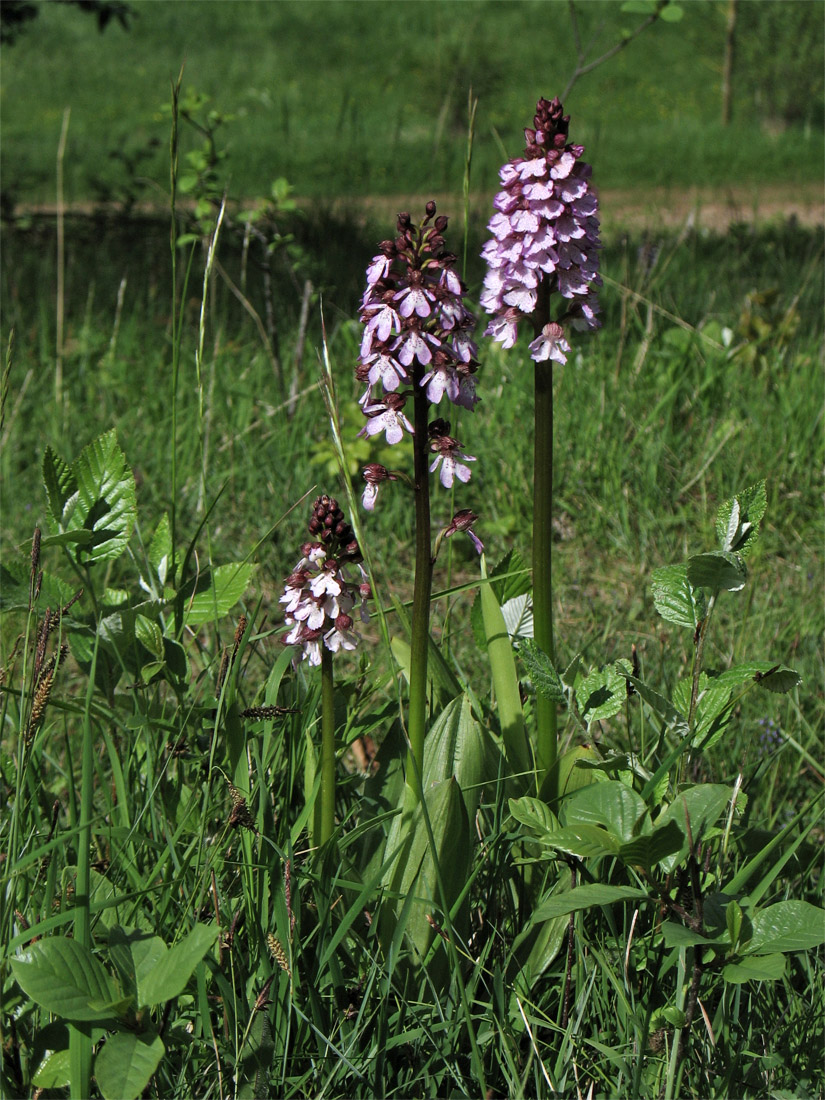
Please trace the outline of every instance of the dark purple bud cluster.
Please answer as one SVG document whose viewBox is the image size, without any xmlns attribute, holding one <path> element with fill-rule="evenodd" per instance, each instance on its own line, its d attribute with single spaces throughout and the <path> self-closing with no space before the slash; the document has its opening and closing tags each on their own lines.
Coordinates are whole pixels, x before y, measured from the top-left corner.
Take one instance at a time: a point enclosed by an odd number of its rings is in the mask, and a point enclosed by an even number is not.
<svg viewBox="0 0 825 1100">
<path fill-rule="evenodd" d="M 485 332 L 508 349 L 516 342 L 518 322 L 536 311 L 540 289 L 549 295 L 558 292 L 566 301 L 562 322 L 570 320 L 575 328 L 597 328 L 599 307 L 594 288 L 602 284 L 598 272 L 599 228 L 597 202 L 590 180 L 592 168 L 581 160 L 583 146 L 568 143 L 569 116 L 565 116 L 558 97 L 550 101 L 539 99 L 533 127 L 525 130 L 525 153 L 504 165 L 500 172 L 502 187 L 494 201 L 496 211 L 488 225 L 492 238 L 481 251 L 488 268 L 480 301 L 483 308 L 494 316 Z M 561 324 L 545 324 L 530 348 L 533 359 L 565 362 L 569 349 Z"/>
<path fill-rule="evenodd" d="M 303 645 L 303 657 L 312 665 L 321 664 L 321 645 L 333 653 L 341 649 L 354 650 L 359 638 L 353 629 L 352 611 L 358 603 L 362 621 L 369 621 L 365 602 L 372 595 L 369 580 L 361 564 L 362 556 L 358 542 L 336 499 L 324 495 L 315 500 L 308 526 L 310 535 L 315 539 L 302 545 L 302 557 L 285 583 L 285 592 L 279 601 L 285 605 L 285 622 L 291 628 L 285 639 L 288 645 Z M 360 575 L 357 581 L 350 580 L 346 573 L 347 567 L 356 566 Z"/>
<path fill-rule="evenodd" d="M 355 377 L 368 387 L 359 401 L 368 420 L 361 434 L 371 436 L 384 432 L 388 443 L 395 444 L 414 429 L 403 409 L 415 387 L 423 387 L 431 404 L 438 404 L 445 395 L 452 403 L 472 409 L 477 401 L 474 376 L 477 369 L 477 347 L 472 338 L 475 319 L 462 302 L 467 290 L 454 270 L 456 257 L 445 249 L 444 234 L 449 219 L 436 213 L 436 203 L 429 201 L 421 224 L 414 224 L 408 213 L 398 214 L 396 239 L 383 241 L 367 270 L 367 284 L 359 316 L 365 328 Z"/>
</svg>

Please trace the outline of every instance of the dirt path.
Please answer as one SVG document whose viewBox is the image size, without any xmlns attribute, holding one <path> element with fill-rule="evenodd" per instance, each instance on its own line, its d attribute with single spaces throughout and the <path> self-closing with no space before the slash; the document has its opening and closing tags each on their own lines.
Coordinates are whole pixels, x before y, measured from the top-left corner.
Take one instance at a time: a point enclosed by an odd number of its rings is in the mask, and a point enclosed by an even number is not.
<svg viewBox="0 0 825 1100">
<path fill-rule="evenodd" d="M 636 232 L 659 229 L 704 228 L 722 232 L 735 223 L 765 224 L 794 218 L 800 225 L 811 228 L 825 225 L 825 183 L 809 183 L 799 185 L 743 185 L 694 189 L 660 188 L 645 190 L 600 190 L 599 197 L 603 236 L 608 237 L 627 230 Z M 461 216 L 463 201 L 460 195 L 436 194 L 427 196 L 404 195 L 322 200 L 299 199 L 299 204 L 308 206 L 314 202 L 352 218 L 361 215 L 373 221 L 389 222 L 400 210 L 419 211 L 429 198 L 435 198 L 440 211 L 451 214 L 454 221 Z M 492 208 L 492 194 L 476 193 L 471 198 L 471 212 L 483 218 Z M 56 207 L 48 205 L 17 206 L 16 214 L 55 215 Z M 137 214 L 166 216 L 166 208 L 139 203 L 134 209 Z M 79 202 L 66 208 L 66 213 L 89 214 L 104 207 Z"/>
</svg>

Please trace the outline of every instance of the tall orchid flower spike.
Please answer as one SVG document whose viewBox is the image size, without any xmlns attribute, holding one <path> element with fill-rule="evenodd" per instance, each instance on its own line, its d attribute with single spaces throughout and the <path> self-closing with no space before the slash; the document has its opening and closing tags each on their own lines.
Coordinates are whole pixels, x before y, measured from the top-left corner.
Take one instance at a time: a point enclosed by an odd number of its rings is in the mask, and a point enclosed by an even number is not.
<svg viewBox="0 0 825 1100">
<path fill-rule="evenodd" d="M 560 100 L 538 100 L 533 127 L 525 130 L 525 152 L 504 165 L 500 172 L 501 189 L 494 199 L 495 212 L 487 226 L 492 236 L 481 252 L 488 266 L 480 303 L 492 317 L 485 332 L 506 349 L 515 346 L 521 321 L 528 319 L 535 335 L 528 348 L 534 363 L 534 376 L 533 589 L 534 638 L 537 645 L 555 662 L 552 581 L 553 403 L 553 363 L 565 363 L 570 349 L 564 326 L 593 330 L 600 326 L 596 288 L 602 284 L 597 265 L 600 246 L 596 199 L 591 182 L 591 167 L 582 160 L 583 147 L 568 142 L 569 117 L 564 115 Z M 554 784 L 558 751 L 556 706 L 550 699 L 539 696 L 536 707 L 536 762 L 544 777 Z M 557 318 L 550 317 L 555 302 L 559 305 Z M 554 790 L 546 788 L 552 804 Z"/>
<path fill-rule="evenodd" d="M 427 670 L 433 565 L 437 552 L 432 547 L 429 478 L 437 472 L 441 483 L 447 490 L 470 479 L 473 457 L 462 453 L 460 442 L 449 435 L 450 424 L 436 415 L 431 421 L 431 408 L 445 400 L 472 411 L 478 400 L 475 390 L 478 351 L 473 336 L 475 319 L 463 302 L 467 290 L 455 271 L 456 256 L 446 249 L 444 237 L 448 221 L 430 200 L 420 223 L 414 223 L 408 213 L 398 214 L 395 239 L 382 241 L 379 252 L 369 264 L 359 318 L 364 327 L 356 373 L 357 381 L 364 387 L 359 402 L 367 421 L 360 434 L 369 437 L 383 433 L 388 444 L 395 445 L 409 433 L 413 443 L 413 474 L 411 480 L 374 462 L 364 468 L 363 506 L 371 512 L 383 481 L 399 479 L 411 482 L 415 503 L 415 573 L 412 611 L 407 734 L 409 739 L 404 814 L 411 813 L 422 797 L 421 781 L 428 700 Z"/>
<path fill-rule="evenodd" d="M 595 288 L 602 284 L 598 273 L 600 244 L 597 199 L 591 184 L 591 167 L 582 160 L 583 146 L 568 143 L 569 116 L 564 116 L 560 101 L 539 99 L 533 127 L 525 130 L 526 147 L 523 154 L 504 165 L 500 173 L 502 188 L 493 200 L 496 211 L 488 225 L 492 236 L 481 252 L 488 266 L 480 303 L 493 317 L 484 332 L 506 348 L 514 346 L 520 321 L 531 318 L 537 338 L 530 344 L 531 357 L 537 361 L 551 359 L 564 364 L 569 347 L 561 324 L 569 321 L 574 328 L 594 329 L 600 326 L 598 301 Z M 552 295 L 557 294 L 563 299 L 559 323 L 551 323 L 549 312 Z"/>
</svg>

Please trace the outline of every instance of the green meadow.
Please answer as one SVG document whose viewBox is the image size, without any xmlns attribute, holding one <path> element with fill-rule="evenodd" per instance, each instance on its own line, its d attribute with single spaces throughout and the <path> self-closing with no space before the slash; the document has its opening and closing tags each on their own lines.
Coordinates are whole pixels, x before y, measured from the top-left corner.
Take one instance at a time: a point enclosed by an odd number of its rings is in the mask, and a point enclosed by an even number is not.
<svg viewBox="0 0 825 1100">
<path fill-rule="evenodd" d="M 129 30 L 113 19 L 103 32 L 72 4 L 37 4 L 38 14 L 3 51 L 1 335 L 4 361 L 0 420 L 0 982 L 2 983 L 2 1095 L 76 1096 L 821 1096 L 823 723 L 823 227 L 783 213 L 782 198 L 821 193 L 823 150 L 823 5 L 740 3 L 730 125 L 720 123 L 727 4 L 684 3 L 680 20 L 634 32 L 653 8 L 555 2 L 130 3 Z M 564 102 L 605 197 L 622 193 L 605 219 L 601 330 L 572 336 L 572 354 L 554 373 L 553 594 L 561 751 L 594 752 L 576 773 L 621 784 L 656 812 L 691 788 L 735 793 L 672 867 L 554 848 L 534 822 L 542 783 L 531 786 L 529 815 L 517 778 L 502 770 L 478 779 L 461 890 L 445 905 L 438 818 L 419 824 L 436 879 L 407 886 L 382 876 L 382 846 L 393 831 L 409 665 L 405 659 L 415 564 L 412 496 L 390 484 L 372 513 L 363 512 L 362 466 L 408 460 L 391 446 L 358 436 L 364 270 L 396 222 L 435 194 L 475 313 L 484 272 L 480 256 L 500 164 L 520 152 L 538 95 L 561 94 L 577 67 L 631 40 L 592 72 L 583 72 Z M 434 497 L 434 531 L 469 508 L 502 606 L 531 560 L 534 376 L 525 338 L 507 352 L 478 334 L 480 402 L 473 413 L 450 407 L 451 433 L 476 458 L 470 483 Z M 321 715 L 326 713 L 317 671 L 290 659 L 279 600 L 305 540 L 312 499 L 324 492 L 350 515 L 373 578 L 362 645 L 336 657 L 334 840 L 319 848 L 315 823 L 321 797 Z M 710 677 L 757 662 L 741 692 L 726 702 L 719 736 L 678 760 L 672 716 L 696 658 L 696 632 L 661 616 L 652 573 L 714 548 L 719 507 L 764 479 L 766 504 L 745 587 L 722 592 L 703 659 Z M 429 693 L 433 729 L 459 698 L 495 746 L 503 743 L 502 681 L 483 616 L 478 557 L 469 540 L 449 540 L 439 556 L 431 604 Z M 85 535 L 55 520 L 77 477 L 112 474 L 95 508 L 122 495 L 135 517 L 116 555 L 81 555 Z M 654 687 L 597 721 L 584 716 L 581 681 L 637 654 L 634 676 Z M 63 976 L 86 966 L 85 1015 L 34 987 L 19 959 L 33 966 L 43 943 L 59 943 Z M 529 731 L 541 678 L 514 636 L 513 699 Z M 690 195 L 738 196 L 734 214 L 713 228 L 691 213 Z M 631 891 L 585 911 L 557 906 L 581 883 Z M 810 922 L 768 934 L 758 922 L 771 904 Z M 766 691 L 768 666 L 799 674 Z M 669 933 L 663 922 L 689 909 L 694 923 Z M 170 142 L 179 152 L 174 206 L 170 194 Z M 118 446 L 83 451 L 114 428 Z"/>
</svg>

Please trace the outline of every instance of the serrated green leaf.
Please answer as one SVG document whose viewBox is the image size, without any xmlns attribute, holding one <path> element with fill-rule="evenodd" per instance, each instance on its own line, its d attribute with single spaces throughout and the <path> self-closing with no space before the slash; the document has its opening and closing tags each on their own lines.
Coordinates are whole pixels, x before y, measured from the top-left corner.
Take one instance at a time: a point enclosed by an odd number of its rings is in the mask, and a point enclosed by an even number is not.
<svg viewBox="0 0 825 1100">
<path fill-rule="evenodd" d="M 706 598 L 701 589 L 695 590 L 687 580 L 687 565 L 681 564 L 662 567 L 654 571 L 651 577 L 651 592 L 656 610 L 667 621 L 694 630 L 706 613 Z"/>
<path fill-rule="evenodd" d="M 563 684 L 548 655 L 530 638 L 524 638 L 519 642 L 518 651 L 537 692 L 545 698 L 557 703 L 563 702 L 565 697 Z"/>
<path fill-rule="evenodd" d="M 747 981 L 774 981 L 781 980 L 785 972 L 785 956 L 778 953 L 770 955 L 750 955 L 743 958 L 740 962 L 727 964 L 722 971 L 723 979 L 732 984 L 741 984 Z"/>
<path fill-rule="evenodd" d="M 164 1056 L 165 1047 L 158 1034 L 153 1031 L 142 1033 L 122 1031 L 109 1036 L 96 1057 L 94 1065 L 94 1073 L 97 1084 L 105 1100 L 136 1100 L 143 1092 Z"/>
<path fill-rule="evenodd" d="M 78 547 L 77 558 L 87 563 L 114 559 L 120 555 L 126 547 L 136 519 L 136 493 L 134 476 L 117 442 L 116 432 L 112 429 L 85 447 L 70 469 L 77 485 L 76 501 L 71 509 L 65 508 L 61 524 L 66 530 L 91 532 L 91 538 L 87 545 Z"/>
<path fill-rule="evenodd" d="M 819 947 L 825 942 L 825 910 L 801 900 L 786 900 L 767 907 L 756 913 L 753 918 L 753 935 L 747 947 L 748 953 L 755 952 L 766 953 L 803 951 Z"/>
<path fill-rule="evenodd" d="M 745 563 L 737 553 L 720 551 L 716 551 L 692 556 L 687 562 L 687 578 L 692 587 L 716 590 L 737 591 L 744 587 L 747 580 L 747 569 Z"/>
<path fill-rule="evenodd" d="M 159 1004 L 178 996 L 186 986 L 193 972 L 217 938 L 218 928 L 197 923 L 188 935 L 158 958 L 156 950 L 151 952 L 152 963 L 151 968 L 144 957 L 136 971 L 138 984 L 138 1000 L 140 1005 L 152 1005 Z"/>
<path fill-rule="evenodd" d="M 651 708 L 656 715 L 671 729 L 681 737 L 685 736 L 688 731 L 688 723 L 684 713 L 663 696 L 653 690 L 645 683 L 636 677 L 630 676 L 628 678 L 640 696 Z"/>
<path fill-rule="evenodd" d="M 723 551 L 733 551 L 745 556 L 754 548 L 758 539 L 759 526 L 767 507 L 766 483 L 764 479 L 721 504 L 717 513 L 716 522 L 717 537 Z"/>
<path fill-rule="evenodd" d="M 254 568 L 253 563 L 220 565 L 199 580 L 196 593 L 186 601 L 184 622 L 186 626 L 192 628 L 218 620 L 228 613 L 237 602 L 241 599 L 249 585 Z"/>
<path fill-rule="evenodd" d="M 774 693 L 787 693 L 802 682 L 802 677 L 795 670 L 784 667 L 779 667 L 760 677 L 758 681 L 760 686 Z"/>
<path fill-rule="evenodd" d="M 607 666 L 602 669 L 595 669 L 582 681 L 577 685 L 575 694 L 581 716 L 588 726 L 595 722 L 606 720 L 618 713 L 625 704 L 627 696 L 625 677 L 617 672 L 614 666 Z"/>
<path fill-rule="evenodd" d="M 77 483 L 70 466 L 48 445 L 44 453 L 42 469 L 44 484 L 46 491 L 49 510 L 56 525 L 61 527 L 67 503 L 77 491 Z"/>
<path fill-rule="evenodd" d="M 171 561 L 172 549 L 171 528 L 168 513 L 164 513 L 157 526 L 148 549 L 148 560 L 155 570 L 161 584 L 166 583 L 168 570 Z"/>
<path fill-rule="evenodd" d="M 554 895 L 541 903 L 534 912 L 533 920 L 542 921 L 569 914 L 578 910 L 607 905 L 622 901 L 641 901 L 647 899 L 647 893 L 637 888 L 596 884 L 586 884 L 561 894 Z"/>
<path fill-rule="evenodd" d="M 501 608 L 508 633 L 512 639 L 532 639 L 534 631 L 532 600 L 530 594 L 525 593 L 509 599 Z"/>
<path fill-rule="evenodd" d="M 89 1021 L 110 1019 L 113 1013 L 90 1007 L 94 1003 L 109 1003 L 117 1000 L 118 992 L 106 971 L 88 949 L 75 940 L 56 935 L 29 945 L 23 954 L 11 960 L 11 967 L 17 982 L 30 998 L 47 1011 L 70 1020 Z"/>
</svg>

